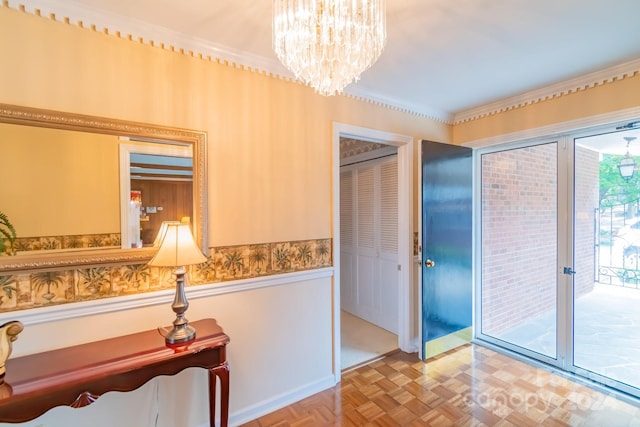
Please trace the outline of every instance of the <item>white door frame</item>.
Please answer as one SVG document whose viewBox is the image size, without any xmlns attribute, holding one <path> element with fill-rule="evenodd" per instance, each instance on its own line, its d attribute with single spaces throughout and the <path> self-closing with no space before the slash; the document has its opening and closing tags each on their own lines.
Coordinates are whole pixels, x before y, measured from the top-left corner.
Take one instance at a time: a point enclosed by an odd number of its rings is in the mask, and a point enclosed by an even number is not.
<svg viewBox="0 0 640 427">
<path fill-rule="evenodd" d="M 412 289 L 413 237 L 413 138 L 409 136 L 368 128 L 333 122 L 332 130 L 333 150 L 332 156 L 333 202 L 333 260 L 334 264 L 333 285 L 333 318 L 334 358 L 333 362 L 335 382 L 340 382 L 341 376 L 340 293 L 340 160 L 340 137 L 353 138 L 398 147 L 398 257 L 400 269 L 399 286 L 399 306 L 398 345 L 400 349 L 406 352 L 416 352 L 415 341 L 411 335 L 411 308 L 414 302 Z"/>
</svg>

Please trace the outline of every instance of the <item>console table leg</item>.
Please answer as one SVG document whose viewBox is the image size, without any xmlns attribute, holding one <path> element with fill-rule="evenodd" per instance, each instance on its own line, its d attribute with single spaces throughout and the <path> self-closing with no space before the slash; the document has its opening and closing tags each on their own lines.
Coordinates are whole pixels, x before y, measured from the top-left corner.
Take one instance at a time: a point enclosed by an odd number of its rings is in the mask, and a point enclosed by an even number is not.
<svg viewBox="0 0 640 427">
<path fill-rule="evenodd" d="M 212 369 L 209 369 L 209 394 L 210 400 L 209 405 L 210 427 L 215 427 L 216 397 L 216 378 L 220 378 L 221 392 L 220 401 L 221 405 L 220 412 L 221 416 L 220 423 L 220 427 L 228 427 L 229 409 L 229 366 L 227 362 L 224 362 L 223 364 Z"/>
</svg>

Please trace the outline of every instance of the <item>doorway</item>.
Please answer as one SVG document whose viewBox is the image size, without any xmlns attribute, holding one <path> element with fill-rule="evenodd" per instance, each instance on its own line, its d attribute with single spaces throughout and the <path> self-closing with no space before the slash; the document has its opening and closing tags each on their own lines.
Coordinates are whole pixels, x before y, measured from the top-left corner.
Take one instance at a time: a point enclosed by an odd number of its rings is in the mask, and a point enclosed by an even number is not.
<svg viewBox="0 0 640 427">
<path fill-rule="evenodd" d="M 343 137 L 340 141 L 340 228 L 341 250 L 340 254 L 341 332 L 341 366 L 342 370 L 371 361 L 398 348 L 398 297 L 399 293 L 398 248 L 398 174 L 397 147 L 378 143 Z"/>
<path fill-rule="evenodd" d="M 574 256 L 573 291 L 571 302 L 573 320 L 570 338 L 572 358 L 570 369 L 594 381 L 610 385 L 632 395 L 640 396 L 640 329 L 640 313 L 637 308 L 640 303 L 639 229 L 640 225 L 640 179 L 636 168 L 640 160 L 640 129 L 618 129 L 594 134 L 573 136 L 575 164 L 574 173 Z"/>
<path fill-rule="evenodd" d="M 416 318 L 416 306 L 415 293 L 411 286 L 413 255 L 411 251 L 413 238 L 413 212 L 412 208 L 413 192 L 413 139 L 408 136 L 339 123 L 333 123 L 333 156 L 335 160 L 333 168 L 333 237 L 333 254 L 341 254 L 340 222 L 340 181 L 339 146 L 340 138 L 350 138 L 397 147 L 398 171 L 398 274 L 398 323 L 397 346 L 404 351 L 414 352 L 418 349 L 417 332 L 412 326 Z M 341 279 L 342 269 L 339 256 L 335 255 L 334 260 L 335 273 L 333 278 L 334 288 L 333 296 L 334 352 L 334 375 L 336 383 L 340 381 L 341 373 Z"/>
<path fill-rule="evenodd" d="M 479 260 L 476 270 L 476 336 L 480 339 L 638 397 L 640 393 L 640 336 L 636 327 L 640 322 L 637 306 L 640 302 L 639 269 L 636 254 L 636 227 L 640 197 L 640 181 L 634 168 L 640 159 L 640 144 L 633 146 L 640 136 L 640 129 L 609 126 L 563 136 L 479 150 L 475 159 L 479 178 L 476 190 L 480 198 L 476 212 L 480 219 Z"/>
</svg>

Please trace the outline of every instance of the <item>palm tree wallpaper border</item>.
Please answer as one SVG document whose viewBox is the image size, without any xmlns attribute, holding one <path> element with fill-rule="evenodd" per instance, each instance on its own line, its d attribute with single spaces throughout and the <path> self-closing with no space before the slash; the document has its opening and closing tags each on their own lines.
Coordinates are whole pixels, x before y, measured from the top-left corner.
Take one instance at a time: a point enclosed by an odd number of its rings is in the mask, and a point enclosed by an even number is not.
<svg viewBox="0 0 640 427">
<path fill-rule="evenodd" d="M 71 270 L 27 272 L 13 275 L 0 275 L 0 312 L 8 312 L 68 303 L 115 297 L 175 288 L 175 279 L 171 268 L 153 268 L 143 264 L 133 264 L 113 267 L 97 266 Z M 187 267 L 189 284 L 193 286 L 317 269 L 333 265 L 332 238 L 243 245 L 210 248 L 206 263 Z"/>
<path fill-rule="evenodd" d="M 45 250 L 74 249 L 85 248 L 105 248 L 112 247 L 119 248 L 121 245 L 121 237 L 120 233 L 105 233 L 101 234 L 79 235 L 51 236 L 29 237 L 16 238 L 13 243 L 13 247 L 16 252 L 23 252 Z M 8 239 L 5 239 L 5 243 L 8 243 Z"/>
</svg>

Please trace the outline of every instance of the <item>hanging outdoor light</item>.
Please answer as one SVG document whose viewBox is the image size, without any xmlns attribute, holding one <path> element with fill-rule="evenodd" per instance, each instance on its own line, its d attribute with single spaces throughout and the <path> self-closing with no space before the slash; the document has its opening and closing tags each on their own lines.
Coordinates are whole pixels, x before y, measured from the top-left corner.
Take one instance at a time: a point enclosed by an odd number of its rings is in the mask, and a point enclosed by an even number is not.
<svg viewBox="0 0 640 427">
<path fill-rule="evenodd" d="M 619 172 L 621 176 L 624 180 L 629 180 L 633 177 L 635 170 L 636 164 L 634 159 L 630 156 L 629 149 L 629 143 L 636 139 L 636 137 L 624 137 L 627 143 L 627 149 L 625 157 L 622 159 L 618 165 Z"/>
</svg>

